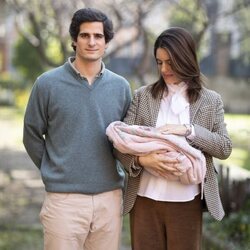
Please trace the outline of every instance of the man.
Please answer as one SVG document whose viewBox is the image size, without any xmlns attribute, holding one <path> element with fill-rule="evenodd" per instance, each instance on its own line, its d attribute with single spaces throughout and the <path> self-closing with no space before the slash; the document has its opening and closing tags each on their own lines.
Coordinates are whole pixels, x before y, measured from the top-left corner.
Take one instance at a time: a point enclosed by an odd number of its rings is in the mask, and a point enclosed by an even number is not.
<svg viewBox="0 0 250 250">
<path fill-rule="evenodd" d="M 27 107 L 24 120 L 24 131 L 23 140 L 26 150 L 36 166 L 40 169 L 42 178 L 45 185 L 46 195 L 40 214 L 40 218 L 44 228 L 44 244 L 46 250 L 74 250 L 87 249 L 102 250 L 106 249 L 113 250 L 119 249 L 121 222 L 121 215 L 123 176 L 117 165 L 112 153 L 112 147 L 105 134 L 106 127 L 114 121 L 123 119 L 131 100 L 129 84 L 125 79 L 106 69 L 102 61 L 102 57 L 109 42 L 113 37 L 113 28 L 111 20 L 101 11 L 86 7 L 75 12 L 69 30 L 72 40 L 72 46 L 75 51 L 75 57 L 71 57 L 64 65 L 43 74 L 38 78 L 33 87 Z"/>
</svg>

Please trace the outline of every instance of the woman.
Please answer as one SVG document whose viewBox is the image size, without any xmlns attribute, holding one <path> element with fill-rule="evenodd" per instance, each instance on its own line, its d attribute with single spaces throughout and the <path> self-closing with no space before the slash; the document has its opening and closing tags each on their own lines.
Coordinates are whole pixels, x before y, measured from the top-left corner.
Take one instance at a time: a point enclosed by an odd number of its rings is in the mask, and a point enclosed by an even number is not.
<svg viewBox="0 0 250 250">
<path fill-rule="evenodd" d="M 202 151 L 206 160 L 206 176 L 204 180 L 204 194 L 201 192 L 201 184 L 184 184 L 179 181 L 169 181 L 162 177 L 168 172 L 178 176 L 182 174 L 177 172 L 179 160 L 168 157 L 160 151 L 141 156 L 126 154 L 115 151 L 117 157 L 124 166 L 128 173 L 128 181 L 125 194 L 124 214 L 130 213 L 132 249 L 137 250 L 186 250 L 201 249 L 202 212 L 204 203 L 212 216 L 217 220 L 223 219 L 224 213 L 219 194 L 216 170 L 213 163 L 213 158 L 225 159 L 229 157 L 232 149 L 232 145 L 224 121 L 224 114 L 223 105 L 220 95 L 203 87 L 202 77 L 197 60 L 194 38 L 185 29 L 173 27 L 166 30 L 155 40 L 154 53 L 160 76 L 158 81 L 151 85 L 142 87 L 136 91 L 131 105 L 124 120 L 125 124 L 157 127 L 161 132 L 184 136 L 192 147 Z M 157 175 L 152 174 L 154 171 Z"/>
</svg>

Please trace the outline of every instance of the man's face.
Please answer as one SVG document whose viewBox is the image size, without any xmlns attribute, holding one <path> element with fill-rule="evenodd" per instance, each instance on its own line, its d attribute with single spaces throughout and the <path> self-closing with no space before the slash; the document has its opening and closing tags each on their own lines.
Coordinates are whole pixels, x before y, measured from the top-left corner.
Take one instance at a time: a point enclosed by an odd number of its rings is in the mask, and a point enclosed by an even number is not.
<svg viewBox="0 0 250 250">
<path fill-rule="evenodd" d="M 101 22 L 85 22 L 80 25 L 80 30 L 76 41 L 74 41 L 74 45 L 76 46 L 76 57 L 83 61 L 88 62 L 92 62 L 101 60 L 101 59 L 104 54 L 106 47 L 107 49 L 107 43 L 106 45 L 105 40 L 103 28 L 103 23 Z"/>
</svg>

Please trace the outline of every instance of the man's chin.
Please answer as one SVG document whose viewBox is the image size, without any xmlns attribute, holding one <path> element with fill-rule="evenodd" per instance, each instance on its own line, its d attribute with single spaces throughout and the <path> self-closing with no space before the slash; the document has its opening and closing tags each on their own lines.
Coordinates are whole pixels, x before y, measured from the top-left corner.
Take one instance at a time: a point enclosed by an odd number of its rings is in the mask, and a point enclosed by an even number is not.
<svg viewBox="0 0 250 250">
<path fill-rule="evenodd" d="M 95 56 L 91 57 L 87 57 L 83 59 L 90 62 L 96 62 L 101 60 L 103 58 L 99 57 L 93 57 Z"/>
</svg>

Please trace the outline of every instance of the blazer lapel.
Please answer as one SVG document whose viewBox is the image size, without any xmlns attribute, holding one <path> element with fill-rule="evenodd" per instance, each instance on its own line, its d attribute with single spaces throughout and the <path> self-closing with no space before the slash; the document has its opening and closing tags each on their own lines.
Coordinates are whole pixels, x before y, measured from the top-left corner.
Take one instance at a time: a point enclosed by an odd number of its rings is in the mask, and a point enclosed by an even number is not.
<svg viewBox="0 0 250 250">
<path fill-rule="evenodd" d="M 190 123 L 192 124 L 196 114 L 202 102 L 202 99 L 204 98 L 201 98 L 202 94 L 202 90 L 200 96 L 197 101 L 191 104 L 190 105 Z"/>
<path fill-rule="evenodd" d="M 156 98 L 153 98 L 151 93 L 149 94 L 148 99 L 150 110 L 150 114 L 152 119 L 150 119 L 150 124 L 151 122 L 150 126 L 155 128 L 157 120 L 160 107 L 161 100 L 162 98 L 163 92 L 164 91 L 160 92 Z"/>
</svg>

